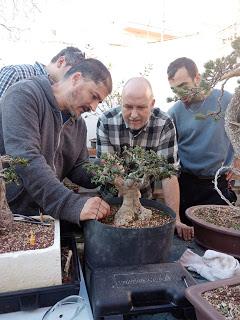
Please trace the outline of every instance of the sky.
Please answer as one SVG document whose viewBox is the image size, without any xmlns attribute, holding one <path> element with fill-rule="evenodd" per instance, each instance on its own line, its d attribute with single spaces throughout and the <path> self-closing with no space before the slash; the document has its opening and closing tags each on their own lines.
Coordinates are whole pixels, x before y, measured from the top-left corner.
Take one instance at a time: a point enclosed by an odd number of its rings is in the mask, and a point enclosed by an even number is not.
<svg viewBox="0 0 240 320">
<path fill-rule="evenodd" d="M 96 36 L 100 33 L 103 38 L 111 37 L 112 30 L 116 30 L 130 23 L 133 23 L 141 25 L 150 26 L 160 31 L 170 32 L 179 35 L 187 35 L 202 32 L 206 33 L 215 32 L 228 25 L 240 18 L 239 14 L 240 6 L 239 0 L 225 0 L 221 1 L 215 0 L 203 0 L 199 1 L 193 0 L 149 0 L 145 1 L 133 0 L 126 0 L 116 1 L 106 0 L 98 1 L 56 0 L 52 0 L 46 4 L 44 18 L 46 25 L 54 25 L 58 24 L 58 29 L 61 33 L 63 37 L 69 37 L 69 30 L 72 30 L 72 35 L 76 36 L 78 31 L 88 31 L 87 35 L 81 34 L 83 38 L 91 36 L 95 41 L 99 38 Z M 56 11 L 54 17 L 51 13 Z M 103 36 L 102 31 L 106 31 Z"/>
<path fill-rule="evenodd" d="M 186 56 L 193 59 L 197 64 L 201 73 L 205 61 L 227 54 L 231 51 L 231 38 L 235 30 L 240 33 L 240 0 L 180 0 L 149 0 L 145 1 L 133 0 L 90 0 L 86 1 L 78 0 L 17 0 L 13 1 L 0 0 L 0 32 L 1 46 L 0 65 L 23 63 L 32 63 L 36 60 L 47 64 L 53 56 L 63 48 L 69 45 L 74 45 L 85 51 L 88 56 L 96 57 L 110 67 L 115 89 L 119 83 L 142 73 L 145 67 L 151 65 L 152 69 L 148 77 L 152 85 L 156 100 L 156 105 L 165 111 L 170 108 L 165 99 L 172 95 L 166 76 L 166 70 L 169 63 L 180 56 Z M 158 42 L 151 41 L 147 38 L 141 39 L 124 34 L 123 29 L 128 26 L 133 26 L 176 36 L 177 40 Z M 13 32 L 9 32 L 6 28 L 1 28 L 1 24 L 6 24 Z M 229 88 L 233 90 L 235 83 Z"/>
</svg>

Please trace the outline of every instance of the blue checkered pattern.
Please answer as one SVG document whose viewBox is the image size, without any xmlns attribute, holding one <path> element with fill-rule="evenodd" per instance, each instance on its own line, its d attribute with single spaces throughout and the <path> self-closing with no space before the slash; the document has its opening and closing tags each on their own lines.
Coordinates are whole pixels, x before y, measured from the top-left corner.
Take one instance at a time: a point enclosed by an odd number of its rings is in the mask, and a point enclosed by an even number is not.
<svg viewBox="0 0 240 320">
<path fill-rule="evenodd" d="M 3 67 L 0 71 L 0 98 L 8 88 L 15 83 L 21 80 L 35 76 L 44 75 L 48 76 L 48 75 L 44 67 L 44 65 L 37 62 L 36 61 L 34 65 L 27 64 L 15 65 L 11 65 Z"/>
</svg>

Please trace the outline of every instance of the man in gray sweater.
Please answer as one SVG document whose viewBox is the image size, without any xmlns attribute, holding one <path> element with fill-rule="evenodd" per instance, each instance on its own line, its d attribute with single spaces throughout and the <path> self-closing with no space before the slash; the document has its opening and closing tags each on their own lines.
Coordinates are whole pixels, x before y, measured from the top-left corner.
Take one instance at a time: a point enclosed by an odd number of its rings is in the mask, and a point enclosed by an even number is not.
<svg viewBox="0 0 240 320">
<path fill-rule="evenodd" d="M 95 219 L 101 219 L 110 213 L 109 205 L 99 198 L 95 197 L 88 199 L 66 188 L 61 181 L 67 177 L 73 182 L 84 187 L 93 187 L 90 180 L 83 167 L 88 158 L 88 153 L 86 145 L 86 135 L 87 131 L 85 123 L 81 117 L 82 113 L 91 110 L 95 111 L 98 104 L 112 91 L 112 81 L 110 73 L 102 63 L 95 59 L 85 59 L 67 71 L 62 80 L 53 84 L 44 75 L 20 81 L 10 87 L 0 102 L 0 153 L 29 160 L 28 166 L 16 168 L 20 179 L 20 184 L 7 184 L 7 199 L 13 213 L 19 213 L 27 215 L 33 215 L 38 214 L 40 210 L 58 219 L 62 219 L 78 224 L 80 220 Z"/>
</svg>

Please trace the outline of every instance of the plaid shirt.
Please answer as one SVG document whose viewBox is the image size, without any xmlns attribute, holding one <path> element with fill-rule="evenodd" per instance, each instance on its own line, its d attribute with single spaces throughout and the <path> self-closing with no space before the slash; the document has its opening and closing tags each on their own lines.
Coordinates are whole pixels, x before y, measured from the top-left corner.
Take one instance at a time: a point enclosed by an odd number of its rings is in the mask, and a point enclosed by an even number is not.
<svg viewBox="0 0 240 320">
<path fill-rule="evenodd" d="M 106 112 L 99 118 L 97 125 L 97 157 L 100 158 L 103 153 L 111 153 L 116 152 L 121 153 L 124 146 L 131 147 L 140 146 L 146 149 L 155 151 L 158 155 L 163 156 L 167 159 L 169 163 L 174 163 L 177 167 L 177 143 L 175 126 L 170 118 L 158 108 L 153 109 L 148 123 L 142 130 L 135 135 L 132 134 L 124 120 L 122 115 L 121 108 L 117 107 Z M 147 198 L 151 196 L 150 187 L 145 190 L 141 190 L 143 195 L 147 194 Z"/>
<path fill-rule="evenodd" d="M 3 67 L 0 71 L 0 98 L 8 88 L 12 85 L 20 80 L 21 80 L 35 76 L 44 75 L 48 76 L 48 75 L 44 67 L 44 65 L 37 62 L 36 61 L 34 65 L 27 64 L 17 65 L 11 65 Z"/>
</svg>

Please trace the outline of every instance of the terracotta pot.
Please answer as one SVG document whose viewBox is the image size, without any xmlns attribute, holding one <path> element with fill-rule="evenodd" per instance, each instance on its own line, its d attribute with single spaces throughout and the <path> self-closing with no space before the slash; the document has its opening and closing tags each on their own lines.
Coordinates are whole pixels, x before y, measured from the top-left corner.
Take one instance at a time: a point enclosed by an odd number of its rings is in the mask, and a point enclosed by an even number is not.
<svg viewBox="0 0 240 320">
<path fill-rule="evenodd" d="M 216 310 L 207 300 L 203 298 L 202 294 L 207 291 L 208 291 L 228 285 L 238 285 L 240 284 L 240 280 L 239 276 L 237 277 L 233 277 L 228 279 L 215 281 L 213 282 L 209 282 L 192 286 L 186 289 L 185 294 L 186 297 L 194 307 L 195 308 L 195 312 L 198 320 L 222 320 L 226 319 L 223 315 Z"/>
<path fill-rule="evenodd" d="M 191 220 L 194 227 L 195 233 L 195 239 L 197 243 L 206 248 L 211 249 L 225 253 L 240 258 L 240 230 L 238 230 L 217 226 L 213 224 L 207 222 L 197 217 L 195 214 L 197 210 L 205 208 L 206 209 L 210 207 L 215 208 L 219 208 L 227 206 L 211 205 L 200 205 L 191 207 L 186 210 L 186 216 Z"/>
</svg>

